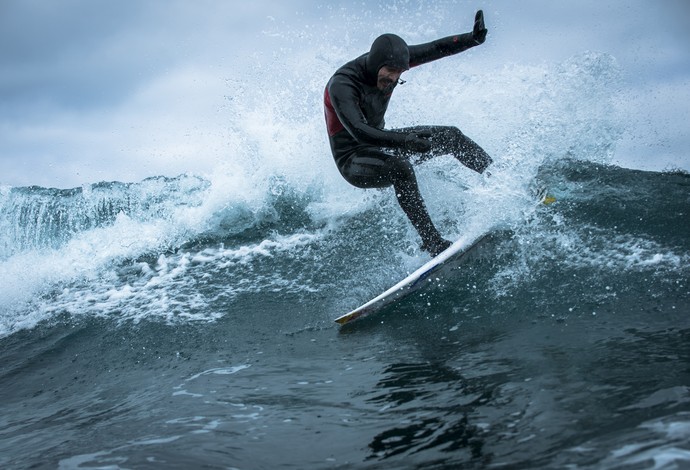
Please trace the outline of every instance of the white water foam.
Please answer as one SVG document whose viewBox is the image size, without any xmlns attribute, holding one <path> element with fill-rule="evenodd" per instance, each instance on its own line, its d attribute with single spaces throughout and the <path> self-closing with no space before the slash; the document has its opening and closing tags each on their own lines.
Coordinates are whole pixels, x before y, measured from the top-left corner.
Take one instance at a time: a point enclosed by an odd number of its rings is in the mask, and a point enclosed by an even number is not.
<svg viewBox="0 0 690 470">
<path fill-rule="evenodd" d="M 117 278 L 117 271 L 102 271 L 99 278 L 91 278 L 64 289 L 45 300 L 33 304 L 39 317 L 46 317 L 62 312 L 77 316 L 84 315 L 109 318 L 136 323 L 143 320 L 156 320 L 170 323 L 192 321 L 212 321 L 222 317 L 226 312 L 209 306 L 221 296 L 227 303 L 240 294 L 266 292 L 280 292 L 287 293 L 312 292 L 316 289 L 300 279 L 286 277 L 278 273 L 256 273 L 250 278 L 244 277 L 244 266 L 251 266 L 261 259 L 279 258 L 317 241 L 318 237 L 312 234 L 297 234 L 265 240 L 257 244 L 241 246 L 237 248 L 208 248 L 196 253 L 185 252 L 160 255 L 154 264 L 139 262 L 130 267 L 124 279 Z M 198 282 L 203 279 L 216 280 L 224 288 L 205 291 L 198 288 Z"/>
<path fill-rule="evenodd" d="M 597 441 L 591 441 L 570 451 L 579 454 L 590 454 L 601 448 L 612 449 L 607 456 L 596 463 L 595 468 L 643 468 L 657 470 L 672 470 L 688 468 L 690 464 L 690 451 L 688 444 L 690 437 L 690 414 L 686 412 L 681 412 L 667 416 L 647 421 L 632 429 L 623 431 Z"/>
<path fill-rule="evenodd" d="M 513 289 L 554 265 L 575 272 L 583 269 L 606 278 L 615 279 L 622 275 L 633 273 L 653 273 L 684 270 L 690 263 L 690 255 L 672 246 L 665 246 L 656 241 L 637 235 L 618 233 L 592 226 L 568 226 L 562 223 L 558 214 L 550 216 L 543 212 L 544 220 L 535 219 L 530 223 L 519 228 L 516 238 L 515 260 L 503 266 L 492 278 L 491 287 L 495 295 L 500 296 L 508 295 Z"/>
</svg>

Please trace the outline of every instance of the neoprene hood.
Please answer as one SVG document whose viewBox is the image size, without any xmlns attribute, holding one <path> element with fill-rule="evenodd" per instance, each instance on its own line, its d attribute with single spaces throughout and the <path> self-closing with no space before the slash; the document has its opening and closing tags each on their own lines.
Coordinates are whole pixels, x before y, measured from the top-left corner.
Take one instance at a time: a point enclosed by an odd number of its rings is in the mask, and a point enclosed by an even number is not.
<svg viewBox="0 0 690 470">
<path fill-rule="evenodd" d="M 408 46 L 404 40 L 395 34 L 385 34 L 378 37 L 373 43 L 367 57 L 366 62 L 367 72 L 371 78 L 375 81 L 379 70 L 384 66 L 388 66 L 403 70 L 409 70 L 410 55 Z"/>
</svg>

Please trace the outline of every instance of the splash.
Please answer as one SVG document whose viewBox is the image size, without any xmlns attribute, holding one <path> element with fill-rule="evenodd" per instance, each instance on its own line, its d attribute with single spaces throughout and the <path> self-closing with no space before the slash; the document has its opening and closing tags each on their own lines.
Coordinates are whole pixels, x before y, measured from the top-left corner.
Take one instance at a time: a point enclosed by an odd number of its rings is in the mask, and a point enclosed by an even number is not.
<svg viewBox="0 0 690 470">
<path fill-rule="evenodd" d="M 359 15 L 346 15 L 341 30 L 325 31 L 313 26 L 283 31 L 281 54 L 257 54 L 250 67 L 227 79 L 227 94 L 218 107 L 227 120 L 226 154 L 213 170 L 173 177 L 156 176 L 137 183 L 95 183 L 68 190 L 40 188 L 2 188 L 0 195 L 0 269 L 2 273 L 0 303 L 5 331 L 12 331 L 56 314 L 56 308 L 35 309 L 35 298 L 54 298 L 67 288 L 107 278 L 124 264 L 190 247 L 224 246 L 235 251 L 301 234 L 310 238 L 309 245 L 334 250 L 354 239 L 380 257 L 382 236 L 389 251 L 396 251 L 403 266 L 419 256 L 417 236 L 398 207 L 390 190 L 366 191 L 349 186 L 338 174 L 329 152 L 321 102 L 324 85 L 334 70 L 366 49 L 374 33 L 357 22 Z M 524 221 L 539 170 L 544 164 L 566 158 L 598 162 L 609 162 L 622 127 L 616 104 L 618 69 L 614 57 L 588 51 L 560 64 L 512 65 L 490 73 L 466 65 L 462 57 L 438 61 L 409 72 L 409 83 L 397 90 L 389 110 L 389 127 L 429 124 L 456 125 L 494 156 L 491 179 L 472 173 L 450 157 L 441 157 L 418 167 L 418 180 L 433 219 L 447 237 L 457 237 L 478 221 L 514 226 Z M 416 43 L 440 35 L 431 19 L 443 17 L 444 4 L 438 4 L 423 23 L 397 23 L 389 25 Z M 113 291 L 104 288 L 100 294 L 107 302 L 130 298 L 135 286 L 122 284 Z M 344 38 L 337 42 L 307 42 L 322 35 Z M 388 8 L 411 8 L 402 2 Z M 342 10 L 325 10 L 325 14 L 341 14 Z"/>
</svg>

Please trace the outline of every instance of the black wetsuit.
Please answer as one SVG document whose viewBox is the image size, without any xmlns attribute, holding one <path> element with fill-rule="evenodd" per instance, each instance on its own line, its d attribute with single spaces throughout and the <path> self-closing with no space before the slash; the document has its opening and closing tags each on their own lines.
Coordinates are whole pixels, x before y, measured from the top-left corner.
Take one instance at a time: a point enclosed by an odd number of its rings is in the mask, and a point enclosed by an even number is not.
<svg viewBox="0 0 690 470">
<path fill-rule="evenodd" d="M 384 65 L 403 70 L 464 51 L 478 44 L 471 33 L 448 37 L 424 44 L 409 46 L 398 36 L 387 34 L 377 38 L 370 51 L 338 69 L 327 84 L 324 95 L 325 116 L 332 153 L 339 171 L 346 180 L 355 186 L 363 188 L 379 188 L 393 185 L 400 205 L 421 236 L 426 249 L 444 241 L 430 220 L 418 188 L 410 157 L 422 152 L 420 160 L 443 154 L 451 154 L 467 167 L 481 174 L 493 161 L 486 152 L 457 128 L 448 126 L 420 126 L 402 129 L 384 130 L 384 116 L 396 82 L 383 91 L 377 87 L 378 72 Z"/>
</svg>

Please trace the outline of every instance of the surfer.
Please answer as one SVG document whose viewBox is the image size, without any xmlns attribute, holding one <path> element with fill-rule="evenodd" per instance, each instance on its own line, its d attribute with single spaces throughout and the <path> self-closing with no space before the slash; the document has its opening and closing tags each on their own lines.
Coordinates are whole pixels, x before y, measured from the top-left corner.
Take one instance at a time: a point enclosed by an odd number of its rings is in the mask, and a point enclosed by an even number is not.
<svg viewBox="0 0 690 470">
<path fill-rule="evenodd" d="M 422 249 L 435 256 L 450 246 L 451 242 L 443 238 L 431 220 L 419 190 L 411 159 L 418 163 L 439 155 L 451 154 L 467 167 L 481 174 L 492 162 L 491 157 L 478 145 L 456 127 L 448 126 L 419 126 L 386 130 L 384 116 L 392 93 L 397 85 L 405 83 L 400 78 L 403 72 L 413 67 L 462 52 L 484 42 L 487 34 L 482 11 L 476 13 L 473 32 L 447 37 L 423 44 L 408 46 L 402 38 L 393 34 L 384 34 L 374 41 L 369 52 L 340 67 L 330 79 L 324 93 L 325 116 L 332 153 L 341 175 L 352 185 L 362 188 L 379 188 L 393 186 L 398 202 L 422 239 Z"/>
</svg>

